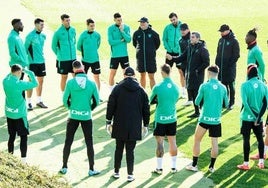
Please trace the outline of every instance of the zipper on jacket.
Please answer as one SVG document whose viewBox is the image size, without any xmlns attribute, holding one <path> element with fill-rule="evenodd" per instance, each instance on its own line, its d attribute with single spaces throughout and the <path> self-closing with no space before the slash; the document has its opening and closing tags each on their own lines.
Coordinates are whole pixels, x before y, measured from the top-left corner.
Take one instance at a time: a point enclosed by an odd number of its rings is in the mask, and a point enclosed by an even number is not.
<svg viewBox="0 0 268 188">
<path fill-rule="evenodd" d="M 173 51 L 172 49 L 173 53 L 175 53 L 174 48 L 176 45 L 176 27 L 174 25 L 174 40 Z"/>
<path fill-rule="evenodd" d="M 70 48 L 70 52 L 71 60 L 73 60 L 72 56 L 72 52 L 70 38 L 70 37 L 69 33 L 70 35 L 69 31 L 70 29 L 67 30 L 68 34 L 68 40 Z"/>
<path fill-rule="evenodd" d="M 144 68 L 145 72 L 147 72 L 146 69 L 146 61 L 145 48 L 145 32 L 143 31 L 142 30 L 143 34 L 143 46 L 144 56 L 143 54 L 144 58 Z"/>
<path fill-rule="evenodd" d="M 221 56 L 221 65 L 220 69 L 221 75 L 221 82 L 222 80 L 222 74 L 223 70 L 222 72 L 223 68 L 222 70 L 223 64 L 223 59 L 224 49 L 225 43 L 225 39 L 223 39 L 222 51 Z"/>
</svg>

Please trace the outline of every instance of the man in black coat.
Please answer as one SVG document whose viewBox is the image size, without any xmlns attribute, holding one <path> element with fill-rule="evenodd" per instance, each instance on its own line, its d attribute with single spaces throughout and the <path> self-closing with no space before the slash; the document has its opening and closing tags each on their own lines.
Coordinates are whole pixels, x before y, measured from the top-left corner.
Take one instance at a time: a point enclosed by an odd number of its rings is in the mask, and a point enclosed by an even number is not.
<svg viewBox="0 0 268 188">
<path fill-rule="evenodd" d="M 192 32 L 191 35 L 190 43 L 185 51 L 179 56 L 172 56 L 168 54 L 166 56 L 169 60 L 173 59 L 173 57 L 176 62 L 185 62 L 186 64 L 185 76 L 186 82 L 186 86 L 187 90 L 193 98 L 194 102 L 196 97 L 197 96 L 199 87 L 204 81 L 205 69 L 209 66 L 210 62 L 209 53 L 207 49 L 203 40 L 200 40 L 200 34 L 197 32 Z M 194 118 L 199 117 L 200 114 L 198 106 L 194 104 L 195 111 L 192 115 L 186 116 L 189 118 Z M 187 60 L 186 62 L 184 61 Z"/>
<path fill-rule="evenodd" d="M 234 108 L 233 107 L 235 100 L 235 89 L 236 69 L 236 63 L 240 56 L 240 49 L 239 44 L 232 31 L 228 25 L 225 24 L 220 27 L 219 31 L 221 34 L 221 38 L 220 38 L 218 43 L 216 59 L 215 58 L 215 63 L 220 69 L 220 71 L 218 75 L 218 79 L 226 86 L 229 98 L 229 105 L 228 109 L 230 110 Z"/>
<path fill-rule="evenodd" d="M 119 170 L 121 166 L 121 163 L 124 147 L 126 148 L 126 156 L 128 176 L 127 179 L 129 182 L 134 180 L 133 172 L 134 162 L 134 151 L 136 144 L 136 140 L 141 140 L 142 136 L 142 129 L 148 131 L 147 128 L 149 121 L 150 114 L 148 97 L 144 89 L 142 88 L 134 77 L 135 73 L 131 67 L 127 67 L 124 74 L 125 78 L 113 89 L 108 101 L 107 108 L 106 117 L 107 123 L 106 121 L 107 128 L 112 127 L 111 137 L 116 139 L 116 146 L 114 158 L 114 178 L 119 178 Z M 143 126 L 141 125 L 143 120 Z"/>
<path fill-rule="evenodd" d="M 150 26 L 149 21 L 146 17 L 142 17 L 139 21 L 140 22 L 140 26 L 137 31 L 134 32 L 133 37 L 133 45 L 136 49 L 137 70 L 140 74 L 140 83 L 143 88 L 146 88 L 146 73 L 148 73 L 148 75 L 150 82 L 150 88 L 152 89 L 155 84 L 155 82 L 154 75 L 157 70 L 156 61 L 156 51 L 159 47 L 160 45 L 160 41 L 159 34 L 153 30 L 151 24 Z"/>
</svg>

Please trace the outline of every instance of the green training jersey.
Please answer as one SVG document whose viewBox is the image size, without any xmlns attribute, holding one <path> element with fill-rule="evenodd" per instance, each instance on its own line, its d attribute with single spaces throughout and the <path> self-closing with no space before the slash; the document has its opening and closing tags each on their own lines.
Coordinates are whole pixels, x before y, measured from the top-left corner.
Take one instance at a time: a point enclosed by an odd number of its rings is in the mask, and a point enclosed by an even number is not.
<svg viewBox="0 0 268 188">
<path fill-rule="evenodd" d="M 69 27 L 67 30 L 63 25 L 54 33 L 52 41 L 52 49 L 56 56 L 58 61 L 66 61 L 75 60 L 76 58 L 76 46 L 75 48 L 76 42 L 76 31 L 73 27 Z"/>
<path fill-rule="evenodd" d="M 99 103 L 99 96 L 97 88 L 95 82 L 92 81 L 88 79 L 87 75 L 83 73 L 77 73 L 75 77 L 68 81 L 65 88 L 63 96 L 63 105 L 69 109 L 69 118 L 77 120 L 88 120 L 92 119 L 92 115 L 91 112 L 93 107 L 92 106 L 94 102 L 96 107 Z"/>
<path fill-rule="evenodd" d="M 85 30 L 80 36 L 77 43 L 77 49 L 81 52 L 82 56 L 82 61 L 88 63 L 94 63 L 99 61 L 99 57 L 98 50 L 100 46 L 101 41 L 101 37 L 99 33 L 95 31 L 93 32 L 88 32 L 88 30 Z"/>
<path fill-rule="evenodd" d="M 211 125 L 216 125 L 220 123 L 221 123 L 221 114 L 223 103 L 227 108 L 228 104 L 228 100 L 226 87 L 222 84 L 216 79 L 211 79 L 207 82 L 202 84 L 201 85 L 199 89 L 198 94 L 195 100 L 195 104 L 199 106 L 202 104 L 202 109 L 201 114 L 198 121 L 201 123 L 203 123 Z"/>
<path fill-rule="evenodd" d="M 241 85 L 241 92 L 242 104 L 243 106 L 240 115 L 240 119 L 244 121 L 255 122 L 261 110 L 263 103 L 264 98 L 267 97 L 268 92 L 267 91 L 267 86 L 260 80 L 256 77 L 254 77 L 249 80 L 248 80 Z"/>
<path fill-rule="evenodd" d="M 27 112 L 26 103 L 25 99 L 22 94 L 23 91 L 35 88 L 38 84 L 37 80 L 33 72 L 29 70 L 25 70 L 25 73 L 29 75 L 30 81 L 28 82 L 21 80 L 17 77 L 12 74 L 11 73 L 6 76 L 3 81 L 3 86 L 6 97 L 5 102 L 5 113 L 6 117 L 13 119 L 27 118 Z"/>
<path fill-rule="evenodd" d="M 181 22 L 179 21 L 177 26 L 175 26 L 172 24 L 168 24 L 165 28 L 163 32 L 163 37 L 162 39 L 164 47 L 167 51 L 167 52 L 174 53 L 181 53 L 181 51 L 179 43 L 179 39 L 181 38 L 181 34 L 180 29 Z"/>
<path fill-rule="evenodd" d="M 161 123 L 163 124 L 172 123 L 177 121 L 176 108 L 176 104 L 179 98 L 179 90 L 177 85 L 168 77 L 158 84 L 153 87 L 151 96 L 150 97 L 150 105 L 153 101 L 157 100 L 157 103 L 155 115 L 155 122 Z"/>
<path fill-rule="evenodd" d="M 248 54 L 247 64 L 256 64 L 258 69 L 258 75 L 261 81 L 262 79 L 262 82 L 265 78 L 265 63 L 264 61 L 262 52 L 258 45 L 254 46 L 253 48 L 249 49 Z"/>
<path fill-rule="evenodd" d="M 29 63 L 32 64 L 38 64 L 45 63 L 44 53 L 43 50 L 46 37 L 43 33 L 39 32 L 35 29 L 29 33 L 26 37 L 25 44 L 25 48 L 27 52 L 28 56 Z"/>
<path fill-rule="evenodd" d="M 29 63 L 28 61 L 27 54 L 25 49 L 24 44 L 21 38 L 20 37 L 18 32 L 14 30 L 12 30 L 9 35 L 8 38 L 8 46 L 10 58 L 9 65 L 11 66 L 15 64 L 18 64 L 22 66 L 23 67 L 27 67 Z"/>
<path fill-rule="evenodd" d="M 114 58 L 119 57 L 123 57 L 128 56 L 127 46 L 128 45 L 126 44 L 131 42 L 130 27 L 124 24 L 124 28 L 122 32 L 120 30 L 118 26 L 114 24 L 108 28 L 108 40 L 109 44 L 111 47 L 111 57 Z"/>
</svg>

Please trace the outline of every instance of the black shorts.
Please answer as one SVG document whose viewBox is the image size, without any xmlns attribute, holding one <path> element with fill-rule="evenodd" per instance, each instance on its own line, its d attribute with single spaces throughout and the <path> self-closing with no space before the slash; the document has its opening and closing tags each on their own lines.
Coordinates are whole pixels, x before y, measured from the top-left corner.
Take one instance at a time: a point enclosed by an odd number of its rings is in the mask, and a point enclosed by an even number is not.
<svg viewBox="0 0 268 188">
<path fill-rule="evenodd" d="M 250 136 L 251 130 L 252 129 L 255 135 L 262 135 L 263 131 L 262 121 L 257 127 L 256 125 L 255 127 L 254 122 L 244 121 L 242 121 L 242 125 L 240 131 L 241 134 L 248 136 Z"/>
<path fill-rule="evenodd" d="M 143 62 L 138 61 L 137 64 L 137 71 L 140 73 L 146 73 L 144 72 L 151 73 L 155 73 L 157 71 L 156 62 L 147 62 L 146 64 Z"/>
<path fill-rule="evenodd" d="M 176 122 L 172 122 L 174 123 L 163 124 L 159 123 L 156 123 L 156 127 L 155 127 L 153 135 L 156 136 L 175 136 L 176 134 Z"/>
<path fill-rule="evenodd" d="M 170 67 L 173 67 L 173 64 L 176 63 L 172 58 L 172 60 L 168 60 L 166 57 L 166 62 L 165 63 L 170 65 Z M 172 56 L 179 56 L 179 53 L 173 53 L 167 52 L 167 54 L 170 54 Z M 178 68 L 178 67 L 177 66 L 177 68 Z"/>
<path fill-rule="evenodd" d="M 122 69 L 126 69 L 124 68 L 129 67 L 129 57 L 127 56 L 123 57 L 121 57 L 111 58 L 110 63 L 110 69 L 117 69 L 119 65 L 120 62 L 120 64 Z"/>
<path fill-rule="evenodd" d="M 216 125 L 212 125 L 203 123 L 199 123 L 199 124 L 202 128 L 210 130 L 209 131 L 209 137 L 220 137 L 222 136 L 221 123 Z"/>
<path fill-rule="evenodd" d="M 42 64 L 30 64 L 29 66 L 29 70 L 33 71 L 35 74 L 35 76 L 40 77 L 46 76 L 46 68 L 45 63 L 40 63 Z"/>
<path fill-rule="evenodd" d="M 7 117 L 7 121 L 8 133 L 11 135 L 15 135 L 17 133 L 18 136 L 24 136 L 29 134 L 29 129 L 28 122 L 27 120 L 22 118 L 16 119 L 12 119 Z"/>
<path fill-rule="evenodd" d="M 82 63 L 84 66 L 84 70 L 86 73 L 87 74 L 90 67 L 91 67 L 91 72 L 94 74 L 100 74 L 101 72 L 100 65 L 99 61 L 93 63 L 89 63 L 82 61 Z"/>
<path fill-rule="evenodd" d="M 57 73 L 62 74 L 74 73 L 73 72 L 72 64 L 73 62 L 74 61 L 76 60 L 63 61 L 60 61 L 56 60 L 56 63 Z"/>
</svg>

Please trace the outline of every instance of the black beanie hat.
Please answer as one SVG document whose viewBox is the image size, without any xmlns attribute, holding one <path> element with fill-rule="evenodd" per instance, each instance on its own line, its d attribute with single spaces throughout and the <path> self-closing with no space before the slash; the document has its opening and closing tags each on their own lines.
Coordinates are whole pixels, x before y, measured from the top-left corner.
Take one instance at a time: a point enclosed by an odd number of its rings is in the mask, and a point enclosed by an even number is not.
<svg viewBox="0 0 268 188">
<path fill-rule="evenodd" d="M 254 77 L 257 77 L 258 76 L 258 72 L 257 67 L 255 64 L 249 64 L 247 68 L 247 70 L 248 80 Z"/>
<path fill-rule="evenodd" d="M 257 28 L 253 28 L 252 30 L 249 30 L 247 34 L 256 38 L 257 38 L 257 32 L 256 34 Z"/>
</svg>

